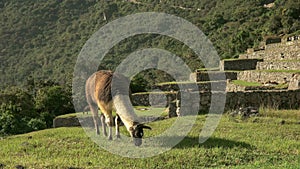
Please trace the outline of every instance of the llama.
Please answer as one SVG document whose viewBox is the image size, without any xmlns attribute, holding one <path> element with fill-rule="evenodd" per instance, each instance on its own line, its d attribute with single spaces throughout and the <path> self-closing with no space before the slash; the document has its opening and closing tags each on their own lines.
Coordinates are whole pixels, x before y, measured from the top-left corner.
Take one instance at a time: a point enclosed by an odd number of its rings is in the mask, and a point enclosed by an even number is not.
<svg viewBox="0 0 300 169">
<path fill-rule="evenodd" d="M 129 98 L 129 80 L 125 76 L 118 74 L 106 70 L 102 70 L 97 72 L 90 76 L 86 82 L 86 98 L 92 114 L 97 136 L 100 134 L 99 129 L 98 106 L 102 113 L 100 118 L 102 125 L 102 129 L 104 136 L 107 136 L 105 122 L 109 129 L 108 136 L 108 140 L 112 140 L 112 132 L 113 120 L 112 111 L 114 106 L 117 111 L 117 115 L 115 119 L 116 130 L 116 134 L 117 138 L 120 138 L 119 128 L 121 119 L 133 140 L 135 145 L 139 147 L 142 143 L 142 138 L 144 134 L 142 129 L 151 129 L 150 127 L 143 124 L 139 122 L 139 117 L 135 114 Z M 117 81 L 112 85 L 113 80 Z"/>
</svg>

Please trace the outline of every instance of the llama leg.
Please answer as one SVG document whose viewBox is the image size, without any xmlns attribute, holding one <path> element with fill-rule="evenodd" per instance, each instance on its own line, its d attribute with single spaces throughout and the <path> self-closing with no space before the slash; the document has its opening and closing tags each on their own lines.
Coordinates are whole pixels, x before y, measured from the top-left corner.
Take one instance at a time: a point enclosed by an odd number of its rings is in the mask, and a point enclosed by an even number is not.
<svg viewBox="0 0 300 169">
<path fill-rule="evenodd" d="M 120 122 L 119 124 L 120 117 L 117 115 L 115 119 L 116 133 L 116 137 L 119 138 L 120 138 L 120 134 L 119 130 Z"/>
<path fill-rule="evenodd" d="M 109 129 L 108 138 L 110 140 L 112 140 L 112 133 L 113 119 L 112 115 L 111 114 L 107 116 L 106 119 L 106 123 Z"/>
<path fill-rule="evenodd" d="M 101 102 L 99 100 L 98 105 L 100 108 L 102 113 L 105 117 L 105 122 L 109 129 L 108 135 L 108 139 L 111 140 L 112 140 L 112 128 L 113 124 L 112 109 L 112 103 L 110 102 L 111 103 L 107 103 Z M 103 125 L 104 127 L 104 122 Z"/>
<path fill-rule="evenodd" d="M 107 136 L 106 128 L 105 117 L 102 113 L 101 115 L 101 122 L 103 134 L 105 136 Z"/>
<path fill-rule="evenodd" d="M 98 113 L 98 109 L 97 105 L 90 104 L 90 108 L 91 110 L 94 123 L 96 131 L 96 134 L 99 135 L 100 134 L 99 129 L 99 120 Z"/>
</svg>

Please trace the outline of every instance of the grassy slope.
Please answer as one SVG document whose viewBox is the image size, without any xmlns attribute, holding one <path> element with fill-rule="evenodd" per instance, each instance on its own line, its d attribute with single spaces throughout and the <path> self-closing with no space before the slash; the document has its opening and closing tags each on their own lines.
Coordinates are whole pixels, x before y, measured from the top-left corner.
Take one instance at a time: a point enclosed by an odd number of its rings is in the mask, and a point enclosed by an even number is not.
<svg viewBox="0 0 300 169">
<path fill-rule="evenodd" d="M 199 145 L 198 142 L 199 131 L 204 123 L 205 116 L 199 116 L 193 128 L 187 137 L 174 148 L 167 152 L 157 156 L 143 159 L 136 159 L 124 158 L 110 153 L 100 148 L 86 136 L 81 127 L 51 129 L 20 135 L 10 137 L 0 140 L 0 163 L 6 165 L 9 169 L 19 164 L 31 168 L 68 168 L 72 167 L 85 168 L 124 168 L 202 168 L 206 167 L 227 168 L 297 168 L 300 163 L 299 155 L 300 145 L 300 135 L 299 126 L 296 122 L 300 120 L 300 116 L 299 111 L 294 111 L 292 116 L 284 116 L 285 124 L 281 124 L 283 117 L 257 117 L 241 122 L 235 122 L 226 116 L 223 117 L 217 129 L 211 138 L 203 144 Z M 147 137 L 159 134 L 165 129 L 173 123 L 175 119 L 163 120 L 165 121 L 155 122 L 150 124 L 153 130 L 145 133 Z M 272 113 L 268 112 L 267 116 L 275 116 L 276 113 Z M 122 132 L 125 132 L 123 127 Z"/>
</svg>

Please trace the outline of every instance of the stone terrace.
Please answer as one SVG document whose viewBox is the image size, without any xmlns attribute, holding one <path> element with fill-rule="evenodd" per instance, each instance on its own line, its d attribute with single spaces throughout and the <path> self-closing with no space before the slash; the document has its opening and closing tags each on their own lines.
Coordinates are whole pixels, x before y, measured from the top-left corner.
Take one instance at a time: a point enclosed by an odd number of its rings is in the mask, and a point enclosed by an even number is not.
<svg viewBox="0 0 300 169">
<path fill-rule="evenodd" d="M 272 39 L 266 39 L 258 49 L 248 49 L 246 54 L 241 54 L 238 59 L 222 60 L 218 69 L 196 71 L 190 75 L 190 82 L 175 83 L 173 82 L 161 84 L 157 86 L 161 91 L 165 91 L 160 94 L 165 96 L 165 92 L 170 91 L 174 93 L 171 98 L 180 100 L 180 93 L 184 92 L 185 93 L 199 94 L 200 98 L 200 111 L 207 112 L 211 107 L 211 96 L 217 94 L 226 95 L 226 103 L 225 108 L 226 110 L 235 109 L 241 106 L 254 106 L 258 107 L 262 106 L 267 107 L 283 109 L 300 109 L 300 36 L 293 36 L 285 39 L 276 38 Z M 146 99 L 149 97 L 149 93 L 147 94 L 135 94 L 133 98 L 134 105 L 149 105 L 149 101 Z M 192 90 L 180 91 L 180 86 L 184 85 L 188 86 L 194 81 L 198 86 L 198 91 Z M 259 84 L 261 86 L 244 86 L 233 83 L 236 79 L 240 81 Z M 212 91 L 211 85 L 221 87 Z M 272 85 L 284 86 L 284 88 L 277 88 Z M 189 106 L 198 105 L 192 101 Z M 223 86 L 226 86 L 226 91 L 223 90 Z"/>
<path fill-rule="evenodd" d="M 237 72 L 237 77 L 236 79 L 244 81 L 253 82 L 257 82 L 268 85 L 269 82 L 274 83 L 282 84 L 291 82 L 292 78 L 296 78 L 293 76 L 300 73 L 300 36 L 292 36 L 287 38 L 272 38 L 276 40 L 273 41 L 266 39 L 258 49 L 248 49 L 246 54 L 241 54 L 237 60 L 237 61 L 241 59 L 245 62 L 249 61 L 250 62 L 244 65 L 238 65 L 244 68 L 239 70 L 245 70 Z M 253 69 L 253 60 L 256 59 L 260 60 L 256 64 L 255 69 Z M 220 66 L 221 68 L 225 66 L 222 61 Z M 251 69 L 246 70 L 249 66 L 250 63 Z M 224 68 L 225 71 L 231 68 Z"/>
</svg>

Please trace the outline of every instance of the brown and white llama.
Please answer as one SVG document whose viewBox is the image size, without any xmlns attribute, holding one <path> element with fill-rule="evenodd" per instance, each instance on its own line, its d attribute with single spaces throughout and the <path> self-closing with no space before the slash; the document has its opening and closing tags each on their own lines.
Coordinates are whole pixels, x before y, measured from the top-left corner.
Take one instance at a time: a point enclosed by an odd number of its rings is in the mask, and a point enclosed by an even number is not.
<svg viewBox="0 0 300 169">
<path fill-rule="evenodd" d="M 102 70 L 91 75 L 86 82 L 86 98 L 92 113 L 94 123 L 96 131 L 96 134 L 100 135 L 99 129 L 100 121 L 99 123 L 98 108 L 99 107 L 102 113 L 100 118 L 102 125 L 103 134 L 107 137 L 106 128 L 106 124 L 109 128 L 108 139 L 112 141 L 112 134 L 113 120 L 112 111 L 114 107 L 117 111 L 117 116 L 115 119 L 116 130 L 116 134 L 117 138 L 120 138 L 119 128 L 120 124 L 120 118 L 133 139 L 135 146 L 140 146 L 142 143 L 142 138 L 144 134 L 143 129 L 151 129 L 150 127 L 143 124 L 139 122 L 139 118 L 134 112 L 129 96 L 129 85 L 130 81 L 124 76 L 120 74 L 113 73 L 112 71 Z"/>
</svg>

